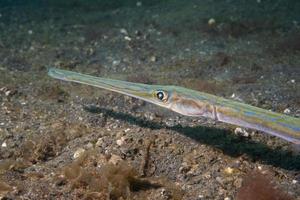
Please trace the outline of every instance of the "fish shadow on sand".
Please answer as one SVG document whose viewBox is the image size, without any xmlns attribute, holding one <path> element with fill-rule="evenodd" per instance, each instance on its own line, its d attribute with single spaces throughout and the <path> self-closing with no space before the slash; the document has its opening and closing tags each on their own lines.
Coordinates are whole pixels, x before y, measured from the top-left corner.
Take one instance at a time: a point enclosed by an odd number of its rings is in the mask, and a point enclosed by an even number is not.
<svg viewBox="0 0 300 200">
<path fill-rule="evenodd" d="M 103 113 L 105 117 L 110 117 L 143 127 L 143 128 L 158 129 L 165 129 L 172 130 L 191 138 L 196 141 L 200 143 L 205 144 L 212 146 L 217 149 L 222 150 L 223 153 L 233 157 L 237 157 L 243 155 L 245 155 L 253 161 L 261 161 L 265 164 L 271 165 L 275 167 L 279 167 L 283 169 L 299 171 L 300 169 L 300 155 L 296 155 L 290 151 L 277 148 L 273 149 L 265 144 L 252 141 L 233 134 L 231 131 L 210 127 L 201 126 L 191 127 L 183 127 L 180 125 L 169 127 L 162 123 L 155 122 L 135 117 L 129 114 L 114 111 L 109 109 L 92 106 L 86 106 L 83 108 L 89 112 L 96 113 Z"/>
</svg>

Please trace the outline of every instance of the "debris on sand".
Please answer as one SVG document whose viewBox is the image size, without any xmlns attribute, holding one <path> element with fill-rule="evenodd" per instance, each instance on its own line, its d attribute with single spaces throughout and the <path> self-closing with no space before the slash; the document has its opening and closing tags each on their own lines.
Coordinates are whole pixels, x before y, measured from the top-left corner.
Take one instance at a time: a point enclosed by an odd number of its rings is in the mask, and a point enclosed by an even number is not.
<svg viewBox="0 0 300 200">
<path fill-rule="evenodd" d="M 243 181 L 242 187 L 238 190 L 236 198 L 238 200 L 252 200 L 257 199 L 257 200 L 261 199 L 268 200 L 293 200 L 293 199 L 290 195 L 283 191 L 274 184 L 269 176 L 258 171 L 252 171 L 246 175 Z"/>
</svg>

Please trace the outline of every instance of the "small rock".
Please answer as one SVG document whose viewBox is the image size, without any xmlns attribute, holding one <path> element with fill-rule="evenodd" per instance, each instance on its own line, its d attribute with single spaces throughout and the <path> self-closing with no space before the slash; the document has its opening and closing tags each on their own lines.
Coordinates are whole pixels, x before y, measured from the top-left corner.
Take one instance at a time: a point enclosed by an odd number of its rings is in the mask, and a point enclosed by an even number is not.
<svg viewBox="0 0 300 200">
<path fill-rule="evenodd" d="M 125 137 L 120 137 L 122 138 L 116 141 L 117 145 L 122 146 L 123 145 L 125 141 Z"/>
<path fill-rule="evenodd" d="M 88 48 L 87 51 L 87 55 L 90 56 L 91 56 L 95 54 L 95 50 L 92 48 Z"/>
<path fill-rule="evenodd" d="M 231 166 L 234 168 L 236 168 L 236 169 L 240 167 L 241 165 L 241 161 L 239 160 L 235 160 L 232 164 Z"/>
<path fill-rule="evenodd" d="M 121 160 L 122 162 L 122 158 L 120 156 L 113 154 L 112 154 L 108 162 L 109 162 L 115 165 L 119 163 Z"/>
<path fill-rule="evenodd" d="M 1 147 L 6 148 L 7 147 L 7 143 L 4 141 L 1 146 Z"/>
<path fill-rule="evenodd" d="M 122 139 L 118 139 L 116 142 L 118 146 L 122 146 L 124 142 Z"/>
<path fill-rule="evenodd" d="M 128 33 L 126 29 L 122 28 L 120 29 L 120 33 L 125 34 L 123 35 L 128 35 Z"/>
<path fill-rule="evenodd" d="M 11 93 L 11 91 L 9 90 L 5 92 L 5 96 L 9 96 Z"/>
<path fill-rule="evenodd" d="M 6 91 L 8 89 L 5 87 L 1 87 L 0 90 L 2 92 Z"/>
<path fill-rule="evenodd" d="M 124 39 L 128 41 L 131 41 L 132 40 L 129 36 L 125 36 Z"/>
<path fill-rule="evenodd" d="M 164 188 L 162 188 L 160 194 L 163 198 L 164 199 L 170 199 L 171 195 L 169 191 Z"/>
<path fill-rule="evenodd" d="M 190 167 L 186 162 L 183 162 L 181 167 L 179 168 L 179 172 L 182 173 L 186 173 L 191 169 L 191 165 Z"/>
<path fill-rule="evenodd" d="M 93 145 L 90 141 L 86 146 L 87 149 L 89 149 L 93 148 Z"/>
<path fill-rule="evenodd" d="M 112 127 L 112 129 L 117 129 L 119 126 L 119 124 L 114 124 Z"/>
<path fill-rule="evenodd" d="M 216 177 L 216 181 L 221 184 L 223 184 L 223 179 L 220 177 Z"/>
<path fill-rule="evenodd" d="M 132 129 L 128 128 L 123 131 L 126 133 L 130 131 Z"/>
<path fill-rule="evenodd" d="M 96 143 L 95 145 L 98 147 L 101 147 L 103 143 L 103 138 L 99 138 Z"/>
<path fill-rule="evenodd" d="M 288 108 L 287 108 L 283 111 L 285 115 L 286 114 L 290 114 L 291 112 L 292 111 Z"/>
<path fill-rule="evenodd" d="M 114 60 L 112 63 L 113 66 L 116 66 L 120 64 L 122 62 L 119 60 Z"/>
<path fill-rule="evenodd" d="M 295 80 L 293 79 L 292 78 L 291 83 L 295 83 Z"/>
<path fill-rule="evenodd" d="M 74 160 L 75 159 L 81 156 L 85 151 L 85 149 L 81 148 L 80 148 L 76 150 L 73 156 Z"/>
<path fill-rule="evenodd" d="M 214 18 L 210 18 L 208 21 L 208 25 L 210 26 L 214 26 L 216 24 L 216 20 Z"/>
<path fill-rule="evenodd" d="M 292 184 L 297 184 L 299 182 L 296 180 L 292 180 Z"/>
<path fill-rule="evenodd" d="M 122 132 L 117 132 L 116 134 L 116 138 L 119 139 L 123 136 L 126 135 Z"/>
<path fill-rule="evenodd" d="M 238 178 L 234 181 L 234 185 L 236 188 L 240 188 L 242 185 L 243 179 L 242 178 Z"/>
<path fill-rule="evenodd" d="M 28 30 L 28 34 L 31 35 L 33 34 L 33 31 L 32 30 Z"/>
<path fill-rule="evenodd" d="M 262 167 L 260 166 L 256 167 L 259 169 L 257 170 L 262 170 Z"/>
<path fill-rule="evenodd" d="M 231 200 L 231 198 L 229 197 L 225 197 L 224 200 Z"/>
<path fill-rule="evenodd" d="M 224 172 L 226 175 L 230 175 L 233 174 L 234 170 L 234 169 L 230 167 L 226 167 L 228 168 L 225 168 Z"/>
<path fill-rule="evenodd" d="M 156 56 L 151 56 L 150 59 L 151 62 L 156 62 L 157 60 Z"/>
<path fill-rule="evenodd" d="M 244 137 L 248 137 L 251 135 L 244 129 L 239 127 L 235 129 L 234 132 L 236 135 L 240 135 Z"/>
</svg>

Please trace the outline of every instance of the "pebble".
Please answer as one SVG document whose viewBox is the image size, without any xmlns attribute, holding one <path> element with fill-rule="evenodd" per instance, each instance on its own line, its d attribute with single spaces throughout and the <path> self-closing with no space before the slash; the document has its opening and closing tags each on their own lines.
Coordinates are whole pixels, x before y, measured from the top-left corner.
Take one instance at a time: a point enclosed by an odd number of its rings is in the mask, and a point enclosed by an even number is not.
<svg viewBox="0 0 300 200">
<path fill-rule="evenodd" d="M 131 41 L 132 40 L 129 36 L 125 36 L 124 39 L 128 41 Z"/>
<path fill-rule="evenodd" d="M 11 91 L 9 90 L 5 92 L 5 96 L 9 96 L 11 93 Z"/>
<path fill-rule="evenodd" d="M 223 184 L 223 179 L 220 177 L 216 177 L 216 181 L 221 184 Z"/>
<path fill-rule="evenodd" d="M 93 148 L 93 145 L 90 141 L 86 146 L 87 149 L 89 149 Z"/>
<path fill-rule="evenodd" d="M 122 28 L 120 29 L 120 33 L 125 34 L 123 35 L 128 35 L 128 33 L 126 29 Z"/>
<path fill-rule="evenodd" d="M 288 108 L 287 108 L 282 112 L 285 114 L 290 114 L 291 112 L 292 111 Z"/>
<path fill-rule="evenodd" d="M 236 188 L 240 188 L 242 185 L 243 179 L 242 178 L 238 178 L 234 181 L 234 185 Z"/>
<path fill-rule="evenodd" d="M 231 200 L 231 198 L 227 197 L 225 197 L 224 200 Z"/>
<path fill-rule="evenodd" d="M 122 62 L 119 60 L 114 60 L 112 63 L 113 66 L 116 66 L 120 64 Z"/>
<path fill-rule="evenodd" d="M 156 62 L 157 60 L 156 56 L 151 56 L 150 59 L 151 62 Z"/>
<path fill-rule="evenodd" d="M 295 83 L 295 80 L 293 79 L 292 78 L 291 83 Z"/>
<path fill-rule="evenodd" d="M 262 170 L 262 167 L 260 166 L 256 167 L 260 170 Z"/>
<path fill-rule="evenodd" d="M 244 137 L 248 137 L 251 135 L 244 129 L 239 127 L 235 129 L 234 132 L 236 135 L 240 135 Z"/>
<path fill-rule="evenodd" d="M 117 132 L 116 134 L 116 138 L 120 139 L 123 135 L 126 135 L 122 132 Z"/>
<path fill-rule="evenodd" d="M 292 184 L 297 184 L 299 182 L 296 180 L 292 180 Z"/>
<path fill-rule="evenodd" d="M 31 35 L 33 34 L 33 31 L 32 30 L 28 30 L 28 34 Z"/>
<path fill-rule="evenodd" d="M 116 124 L 112 126 L 112 129 L 115 129 L 119 127 L 119 126 L 120 125 Z"/>
<path fill-rule="evenodd" d="M 94 55 L 95 53 L 94 49 L 92 48 L 88 48 L 87 51 L 87 55 L 90 56 Z"/>
<path fill-rule="evenodd" d="M 226 167 L 228 168 L 225 168 L 224 172 L 226 173 L 224 174 L 231 175 L 234 171 L 234 169 L 230 167 Z"/>
<path fill-rule="evenodd" d="M 216 24 L 216 20 L 214 18 L 210 18 L 208 21 L 208 25 L 210 26 L 214 26 Z"/>
<path fill-rule="evenodd" d="M 118 146 L 122 146 L 123 142 L 123 141 L 119 139 L 119 140 L 116 141 L 116 142 Z"/>
<path fill-rule="evenodd" d="M 132 129 L 128 128 L 123 131 L 126 133 L 130 131 Z"/>
<path fill-rule="evenodd" d="M 121 160 L 122 162 L 122 158 L 120 156 L 113 154 L 112 154 L 109 160 L 109 163 L 111 163 L 115 165 L 119 163 Z"/>
<path fill-rule="evenodd" d="M 102 146 L 103 142 L 103 138 L 99 138 L 96 143 L 97 148 L 98 147 Z"/>
<path fill-rule="evenodd" d="M 122 146 L 123 145 L 125 141 L 125 137 L 121 137 L 121 139 L 116 140 L 116 142 L 118 146 Z"/>
<path fill-rule="evenodd" d="M 6 148 L 7 147 L 7 143 L 5 142 L 3 142 L 1 146 L 1 147 Z"/>
<path fill-rule="evenodd" d="M 76 150 L 73 156 L 74 160 L 75 159 L 81 156 L 85 151 L 85 149 L 81 148 L 80 148 Z"/>
</svg>

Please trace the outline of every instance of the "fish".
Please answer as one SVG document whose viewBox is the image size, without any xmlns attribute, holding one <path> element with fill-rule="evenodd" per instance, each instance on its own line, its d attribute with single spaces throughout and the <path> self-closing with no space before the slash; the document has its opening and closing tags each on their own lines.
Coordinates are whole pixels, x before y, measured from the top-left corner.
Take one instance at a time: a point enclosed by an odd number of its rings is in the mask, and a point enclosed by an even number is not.
<svg viewBox="0 0 300 200">
<path fill-rule="evenodd" d="M 96 87 L 108 90 L 137 98 L 187 116 L 196 117 L 203 117 L 210 118 L 214 120 L 242 127 L 256 130 L 275 136 L 300 146 L 300 118 L 298 118 L 275 112 L 232 100 L 199 91 L 197 91 L 178 86 L 168 85 L 153 85 L 145 84 L 92 76 L 71 71 L 55 68 L 49 68 L 48 73 L 49 76 L 60 80 L 79 83 Z"/>
</svg>

